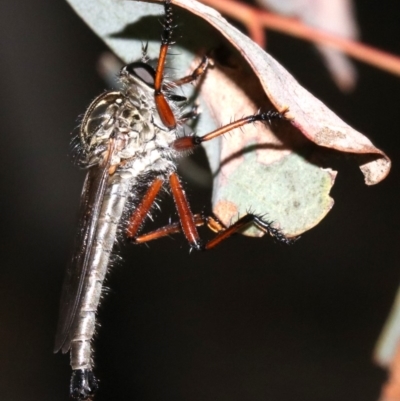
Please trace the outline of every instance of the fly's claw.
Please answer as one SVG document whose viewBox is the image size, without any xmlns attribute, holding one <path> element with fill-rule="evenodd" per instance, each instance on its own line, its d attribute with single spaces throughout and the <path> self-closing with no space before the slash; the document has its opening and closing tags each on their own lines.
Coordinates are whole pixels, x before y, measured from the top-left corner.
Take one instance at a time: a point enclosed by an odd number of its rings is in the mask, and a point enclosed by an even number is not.
<svg viewBox="0 0 400 401">
<path fill-rule="evenodd" d="M 280 229 L 273 226 L 274 221 L 265 220 L 265 215 L 257 215 L 250 213 L 247 215 L 252 216 L 254 222 L 257 227 L 277 240 L 287 245 L 291 245 L 300 237 L 290 238 L 286 237 Z"/>
</svg>

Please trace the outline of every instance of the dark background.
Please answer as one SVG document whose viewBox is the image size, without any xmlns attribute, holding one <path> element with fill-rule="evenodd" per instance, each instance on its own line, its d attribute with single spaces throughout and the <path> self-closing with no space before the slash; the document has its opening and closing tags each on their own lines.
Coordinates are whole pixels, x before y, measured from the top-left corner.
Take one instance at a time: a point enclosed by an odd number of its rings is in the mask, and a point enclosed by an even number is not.
<svg viewBox="0 0 400 401">
<path fill-rule="evenodd" d="M 270 52 L 308 88 L 350 124 L 365 134 L 394 160 L 392 172 L 385 181 L 374 187 L 365 187 L 361 174 L 353 163 L 345 164 L 332 192 L 336 204 L 327 217 L 292 247 L 284 247 L 266 239 L 233 238 L 211 252 L 190 254 L 183 238 L 162 240 L 149 246 L 123 248 L 124 260 L 111 274 L 108 283 L 111 290 L 100 310 L 101 330 L 95 342 L 97 369 L 102 384 L 96 400 L 253 401 L 257 400 L 372 401 L 377 399 L 387 374 L 372 363 L 373 348 L 392 303 L 400 278 L 398 231 L 399 130 L 398 126 L 400 85 L 399 78 L 357 62 L 360 78 L 356 90 L 350 95 L 344 95 L 335 87 L 311 45 L 272 32 L 268 37 Z M 0 396 L 2 400 L 67 400 L 70 371 L 68 356 L 52 355 L 62 278 L 75 231 L 76 215 L 84 173 L 71 165 L 68 155 L 70 132 L 89 103 L 105 86 L 95 71 L 96 60 L 105 47 L 64 2 L 19 0 L 0 4 L 0 159 L 1 167 L 0 366 Z M 366 2 L 359 0 L 356 4 L 363 42 L 399 54 L 398 4 L 392 1 Z M 210 191 L 193 188 L 188 191 L 196 211 L 209 203 Z"/>
</svg>

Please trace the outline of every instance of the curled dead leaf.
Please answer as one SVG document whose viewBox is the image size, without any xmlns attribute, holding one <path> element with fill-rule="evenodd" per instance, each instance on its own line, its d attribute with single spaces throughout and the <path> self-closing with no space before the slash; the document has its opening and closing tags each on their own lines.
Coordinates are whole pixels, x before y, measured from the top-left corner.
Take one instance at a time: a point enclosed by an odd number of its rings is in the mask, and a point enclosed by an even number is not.
<svg viewBox="0 0 400 401">
<path fill-rule="evenodd" d="M 315 156 L 315 147 L 286 120 L 272 120 L 270 124 L 253 124 L 232 131 L 227 135 L 218 139 L 218 143 L 204 143 L 214 178 L 213 203 L 214 213 L 227 225 L 250 210 L 272 221 L 288 236 L 296 236 L 316 225 L 334 205 L 329 193 L 336 176 L 335 171 L 321 168 Z M 210 70 L 201 85 L 201 94 L 215 121 L 220 125 L 228 124 L 230 120 L 253 114 L 256 109 L 271 110 L 273 106 L 263 91 L 256 76 L 233 55 L 227 56 L 224 49 L 224 65 L 218 61 L 218 49 L 214 54 L 214 68 Z M 259 230 L 250 227 L 244 234 L 255 236 L 262 234 Z"/>
<path fill-rule="evenodd" d="M 365 159 L 361 157 L 362 170 L 369 186 L 377 183 L 386 177 L 390 169 L 390 160 L 382 151 L 378 149 L 363 135 L 349 126 L 327 107 L 299 84 L 287 70 L 246 36 L 230 24 L 216 11 L 194 0 L 173 0 L 174 4 L 186 9 L 204 19 L 218 30 L 243 56 L 259 79 L 266 94 L 275 107 L 282 112 L 289 109 L 287 117 L 291 119 L 293 124 L 309 139 L 318 145 L 346 152 L 357 154 L 369 154 L 376 155 L 375 159 L 365 163 Z"/>
</svg>

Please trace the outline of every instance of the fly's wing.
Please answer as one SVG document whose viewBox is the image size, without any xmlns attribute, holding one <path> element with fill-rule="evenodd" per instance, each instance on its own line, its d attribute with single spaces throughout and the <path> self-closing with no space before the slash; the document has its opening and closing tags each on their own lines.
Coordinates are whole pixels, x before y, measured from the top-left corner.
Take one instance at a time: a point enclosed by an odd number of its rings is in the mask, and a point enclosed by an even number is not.
<svg viewBox="0 0 400 401">
<path fill-rule="evenodd" d="M 97 166 L 90 168 L 86 177 L 81 197 L 78 231 L 74 246 L 73 256 L 71 261 L 67 268 L 64 280 L 60 304 L 60 312 L 55 344 L 53 352 L 57 352 L 61 349 L 63 353 L 68 352 L 70 348 L 71 338 L 74 328 L 77 315 L 84 291 L 85 281 L 90 264 L 91 254 L 99 216 L 109 175 L 109 169 L 112 151 L 111 148 L 105 166 Z"/>
</svg>

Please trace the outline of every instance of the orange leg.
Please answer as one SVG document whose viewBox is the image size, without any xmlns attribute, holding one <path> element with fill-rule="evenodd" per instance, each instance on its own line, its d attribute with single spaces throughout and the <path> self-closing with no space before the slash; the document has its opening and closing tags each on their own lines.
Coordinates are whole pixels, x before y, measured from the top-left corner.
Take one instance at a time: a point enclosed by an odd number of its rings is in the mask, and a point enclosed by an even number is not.
<svg viewBox="0 0 400 401">
<path fill-rule="evenodd" d="M 163 85 L 165 65 L 168 49 L 172 42 L 173 20 L 173 14 L 171 4 L 171 0 L 166 0 L 164 3 L 165 12 L 164 29 L 162 36 L 162 42 L 155 74 L 154 87 L 155 104 L 158 112 L 163 123 L 167 128 L 172 129 L 176 127 L 177 123 L 176 119 L 167 99 L 174 101 L 179 101 L 186 100 L 184 97 L 172 94 L 167 95 L 162 92 L 163 89 L 167 89 L 186 84 L 194 81 L 199 77 L 204 74 L 210 64 L 208 56 L 204 56 L 202 61 L 196 69 L 189 75 L 173 82 L 174 83 Z"/>
<path fill-rule="evenodd" d="M 289 245 L 295 241 L 288 238 L 278 229 L 273 227 L 271 222 L 265 221 L 260 217 L 256 215 L 250 213 L 245 215 L 232 225 L 224 230 L 219 231 L 216 236 L 205 245 L 204 249 L 207 250 L 213 248 L 232 235 L 252 225 L 254 225 L 261 230 L 266 233 L 270 235 L 279 241 Z"/>
<path fill-rule="evenodd" d="M 272 110 L 264 113 L 259 113 L 254 115 L 248 116 L 233 122 L 217 129 L 208 134 L 201 137 L 195 135 L 183 137 L 179 138 L 174 141 L 173 146 L 176 150 L 181 151 L 190 150 L 194 148 L 204 142 L 209 141 L 230 131 L 234 129 L 239 128 L 251 123 L 259 121 L 266 122 L 270 123 L 271 119 L 278 118 L 283 118 L 284 115 L 276 111 Z"/>
<path fill-rule="evenodd" d="M 208 228 L 217 233 L 215 237 L 206 243 L 202 249 L 208 250 L 213 248 L 234 234 L 252 225 L 254 225 L 266 233 L 270 235 L 279 241 L 289 245 L 293 243 L 295 239 L 286 238 L 282 232 L 278 229 L 273 227 L 271 222 L 267 222 L 260 217 L 253 214 L 247 214 L 241 218 L 227 229 L 217 218 L 211 216 L 207 216 L 200 214 L 193 215 L 194 224 L 197 226 L 201 226 L 206 225 Z M 143 243 L 164 237 L 165 236 L 182 232 L 182 228 L 180 223 L 176 222 L 135 238 L 135 243 Z"/>
<path fill-rule="evenodd" d="M 273 227 L 271 222 L 265 221 L 260 217 L 250 213 L 242 217 L 230 227 L 225 227 L 217 218 L 200 214 L 193 215 L 190 209 L 186 196 L 176 173 L 172 173 L 169 178 L 170 185 L 172 193 L 179 216 L 179 222 L 170 224 L 141 236 L 136 236 L 140 229 L 163 184 L 163 180 L 159 178 L 155 179 L 148 189 L 141 202 L 132 215 L 128 224 L 127 235 L 137 243 L 142 243 L 157 239 L 168 235 L 183 232 L 192 248 L 199 250 L 207 250 L 213 248 L 232 235 L 242 230 L 251 225 L 254 225 L 279 241 L 288 244 L 293 243 L 293 240 L 286 238 L 284 234 L 278 229 Z M 204 225 L 216 233 L 216 236 L 211 240 L 207 242 L 204 247 L 200 238 L 196 227 Z"/>
<path fill-rule="evenodd" d="M 209 66 L 210 62 L 208 57 L 203 55 L 203 59 L 199 65 L 191 74 L 184 77 L 173 82 L 170 86 L 173 87 L 180 86 L 189 83 L 193 82 L 204 74 Z"/>
<path fill-rule="evenodd" d="M 139 236 L 135 238 L 135 243 L 143 243 L 164 237 L 169 235 L 178 233 L 182 232 L 182 228 L 180 222 L 175 222 L 145 234 Z M 219 220 L 214 217 L 210 216 L 206 216 L 202 214 L 195 214 L 193 217 L 195 225 L 198 227 L 199 226 L 207 225 L 208 228 L 215 232 L 219 232 L 224 230 L 225 228 Z"/>
<path fill-rule="evenodd" d="M 178 177 L 176 173 L 172 173 L 169 178 L 170 185 L 172 193 L 178 213 L 183 233 L 187 239 L 192 248 L 194 248 L 198 250 L 202 249 L 202 244 L 197 230 L 196 225 L 193 214 L 190 209 L 185 193 L 182 187 Z"/>
<path fill-rule="evenodd" d="M 130 238 L 134 238 L 138 232 L 156 198 L 163 184 L 163 180 L 156 178 L 150 186 L 143 198 L 139 206 L 135 210 L 131 216 L 128 226 L 127 231 L 127 236 Z"/>
</svg>

